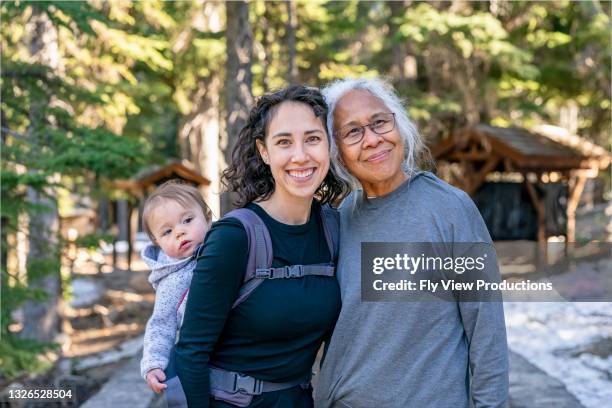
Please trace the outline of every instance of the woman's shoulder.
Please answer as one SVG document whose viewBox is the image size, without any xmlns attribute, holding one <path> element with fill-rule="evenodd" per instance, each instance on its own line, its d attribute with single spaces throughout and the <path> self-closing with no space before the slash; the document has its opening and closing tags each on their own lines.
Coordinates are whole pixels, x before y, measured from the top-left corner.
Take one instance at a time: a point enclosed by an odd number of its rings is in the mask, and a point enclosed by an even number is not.
<svg viewBox="0 0 612 408">
<path fill-rule="evenodd" d="M 233 217 L 223 217 L 213 223 L 205 238 L 205 246 L 213 244 L 223 244 L 223 247 L 233 250 L 237 248 L 245 247 L 248 245 L 248 241 L 246 231 L 241 221 Z"/>
<path fill-rule="evenodd" d="M 392 205 L 396 202 L 401 202 L 403 207 L 409 202 L 413 205 L 421 203 L 434 210 L 448 209 L 450 207 L 463 208 L 470 207 L 474 205 L 468 194 L 461 190 L 449 184 L 432 173 L 427 171 L 419 171 L 412 175 L 410 181 L 399 187 L 400 190 L 383 199 L 388 203 Z M 357 189 L 350 192 L 343 200 L 338 208 L 341 213 L 351 213 L 364 199 L 364 193 L 362 189 Z"/>
<path fill-rule="evenodd" d="M 245 231 L 244 226 L 241 221 L 237 218 L 230 216 L 226 216 L 212 223 L 211 230 L 210 228 L 209 234 L 213 233 L 217 234 L 226 235 L 240 235 L 241 231 L 244 235 Z"/>
<path fill-rule="evenodd" d="M 328 203 L 324 204 L 319 203 L 318 201 L 314 200 L 315 202 L 313 205 L 313 209 L 315 209 L 317 213 L 338 213 L 340 207 L 342 203 L 341 203 L 337 206 Z"/>
<path fill-rule="evenodd" d="M 363 193 L 364 192 L 360 189 L 356 190 L 353 190 L 348 193 L 342 200 L 338 206 L 338 211 L 342 212 L 353 206 L 359 199 L 362 195 Z"/>
<path fill-rule="evenodd" d="M 442 216 L 451 224 L 455 225 L 458 231 L 463 231 L 463 237 L 472 237 L 471 239 L 475 241 L 480 239 L 489 240 L 485 225 L 479 210 L 470 196 L 462 190 L 451 185 L 429 172 L 424 172 L 415 185 L 416 196 L 421 196 L 420 202 L 433 214 L 437 216 Z M 455 239 L 460 240 L 456 235 Z"/>
<path fill-rule="evenodd" d="M 462 190 L 449 184 L 432 173 L 427 171 L 422 171 L 413 177 L 410 188 L 412 195 L 417 195 L 430 205 L 434 207 L 439 206 L 444 208 L 453 207 L 464 209 L 475 205 L 469 195 Z"/>
</svg>

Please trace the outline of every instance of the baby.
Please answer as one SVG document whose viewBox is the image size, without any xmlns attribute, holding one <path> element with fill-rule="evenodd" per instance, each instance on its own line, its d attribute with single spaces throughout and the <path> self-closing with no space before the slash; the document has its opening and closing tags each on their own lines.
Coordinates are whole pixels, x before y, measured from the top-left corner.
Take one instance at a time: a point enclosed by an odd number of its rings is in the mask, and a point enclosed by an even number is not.
<svg viewBox="0 0 612 408">
<path fill-rule="evenodd" d="M 143 211 L 143 227 L 152 242 L 143 249 L 142 257 L 152 271 L 149 277 L 149 281 L 157 291 L 153 313 L 147 324 L 144 339 L 143 357 L 141 361 L 141 373 L 151 389 L 158 393 L 166 388 L 164 370 L 168 364 L 171 350 L 176 340 L 177 332 L 181 325 L 186 303 L 186 295 L 189 288 L 196 261 L 194 255 L 211 224 L 211 212 L 196 188 L 190 185 L 171 180 L 157 188 L 146 200 Z"/>
</svg>

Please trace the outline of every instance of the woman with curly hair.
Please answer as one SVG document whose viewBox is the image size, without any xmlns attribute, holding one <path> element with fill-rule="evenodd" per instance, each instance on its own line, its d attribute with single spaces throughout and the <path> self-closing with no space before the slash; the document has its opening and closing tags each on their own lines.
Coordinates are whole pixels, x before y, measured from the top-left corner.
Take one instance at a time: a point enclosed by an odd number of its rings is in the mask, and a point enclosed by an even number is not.
<svg viewBox="0 0 612 408">
<path fill-rule="evenodd" d="M 266 279 L 242 302 L 233 307 L 243 285 L 249 254 L 249 237 L 242 222 L 230 214 L 212 226 L 198 255 L 179 341 L 176 348 L 177 371 L 190 407 L 228 407 L 237 406 L 260 407 L 311 407 L 313 403 L 310 383 L 311 368 L 322 342 L 330 336 L 340 309 L 340 293 L 335 277 L 313 275 L 290 279 Z M 339 199 L 349 186 L 337 178 L 330 164 L 330 143 L 326 125 L 327 105 L 318 90 L 301 86 L 293 86 L 259 98 L 238 138 L 229 168 L 224 173 L 224 185 L 238 196 L 237 205 L 253 212 L 262 220 L 270 235 L 273 257 L 271 266 L 278 269 L 295 265 L 321 265 L 336 262 L 327 243 L 321 213 L 331 209 L 322 207 Z M 230 377 L 232 390 L 225 389 Z M 239 383 L 249 385 L 241 388 Z M 221 387 L 221 392 L 212 392 Z"/>
</svg>

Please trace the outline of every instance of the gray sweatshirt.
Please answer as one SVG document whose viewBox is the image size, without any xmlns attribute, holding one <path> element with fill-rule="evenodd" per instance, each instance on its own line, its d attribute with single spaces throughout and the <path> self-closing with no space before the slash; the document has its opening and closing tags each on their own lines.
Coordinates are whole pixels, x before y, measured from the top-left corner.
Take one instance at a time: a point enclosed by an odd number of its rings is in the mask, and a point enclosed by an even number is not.
<svg viewBox="0 0 612 408">
<path fill-rule="evenodd" d="M 319 378 L 315 396 L 315 407 L 354 408 L 454 407 L 500 407 L 506 404 L 508 392 L 508 364 L 506 336 L 502 303 L 429 301 L 419 302 L 361 302 L 360 242 L 491 242 L 486 226 L 469 196 L 427 172 L 420 172 L 388 195 L 370 199 L 364 197 L 362 191 L 353 192 L 341 205 L 341 241 L 337 274 L 342 294 L 342 307 Z"/>
<path fill-rule="evenodd" d="M 141 361 L 141 374 L 146 381 L 146 373 L 152 369 L 159 368 L 163 370 L 167 367 L 171 350 L 176 341 L 177 331 L 181 326 L 187 300 L 187 292 L 189 288 L 196 262 L 195 257 L 177 259 L 169 257 L 157 246 L 150 244 L 143 249 L 141 256 L 151 270 L 149 281 L 156 291 L 155 303 L 153 313 L 147 324 L 144 337 L 143 357 Z"/>
</svg>

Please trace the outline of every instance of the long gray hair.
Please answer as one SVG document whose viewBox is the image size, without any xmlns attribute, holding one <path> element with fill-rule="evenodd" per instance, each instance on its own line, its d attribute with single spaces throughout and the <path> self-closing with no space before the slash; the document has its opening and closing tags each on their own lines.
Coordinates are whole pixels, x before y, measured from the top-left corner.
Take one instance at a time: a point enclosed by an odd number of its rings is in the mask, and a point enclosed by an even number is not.
<svg viewBox="0 0 612 408">
<path fill-rule="evenodd" d="M 322 93 L 329 107 L 327 124 L 329 131 L 331 143 L 330 155 L 332 163 L 339 177 L 348 182 L 353 189 L 360 188 L 361 184 L 341 163 L 339 150 L 334 137 L 334 129 L 333 116 L 338 101 L 348 92 L 355 89 L 363 89 L 382 101 L 391 112 L 395 113 L 396 124 L 404 147 L 404 160 L 402 164 L 402 168 L 409 178 L 418 167 L 418 158 L 428 151 L 421 138 L 415 125 L 410 119 L 402 102 L 390 85 L 382 79 L 376 78 L 352 78 L 334 81 L 323 89 Z"/>
</svg>

